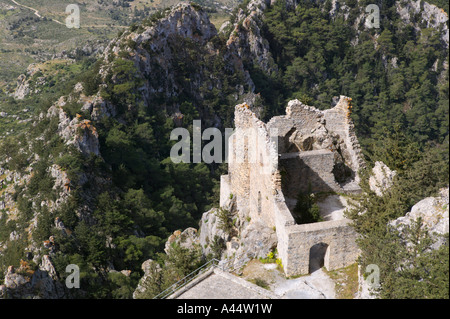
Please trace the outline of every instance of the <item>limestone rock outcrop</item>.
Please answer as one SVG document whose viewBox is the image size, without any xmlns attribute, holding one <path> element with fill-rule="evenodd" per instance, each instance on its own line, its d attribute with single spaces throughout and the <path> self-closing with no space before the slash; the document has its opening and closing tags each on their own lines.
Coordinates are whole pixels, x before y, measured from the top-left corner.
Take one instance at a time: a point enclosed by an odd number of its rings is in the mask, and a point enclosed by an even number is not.
<svg viewBox="0 0 450 319">
<path fill-rule="evenodd" d="M 202 246 L 203 252 L 205 256 L 213 253 L 213 243 L 223 245 L 232 238 L 225 231 L 221 229 L 220 225 L 220 221 L 217 215 L 217 208 L 213 208 L 202 215 L 202 218 L 200 224 L 199 239 Z M 215 256 L 220 258 L 222 256 Z"/>
<path fill-rule="evenodd" d="M 70 117 L 62 108 L 68 103 L 65 97 L 61 97 L 58 102 L 49 108 L 46 116 L 50 118 L 56 116 L 59 118 L 58 133 L 64 140 L 67 145 L 73 145 L 84 155 L 94 154 L 100 156 L 98 136 L 97 130 L 90 120 L 82 119 L 82 115 L 78 115 L 71 119 Z"/>
<path fill-rule="evenodd" d="M 252 221 L 249 217 L 243 219 L 238 213 L 236 209 L 236 204 L 234 199 L 229 199 L 221 209 L 225 209 L 227 212 L 231 212 L 234 229 L 227 233 L 221 226 L 222 221 L 218 214 L 218 209 L 213 209 L 203 214 L 201 222 L 199 238 L 204 257 L 216 253 L 216 245 L 220 245 L 222 249 L 220 251 L 220 256 L 214 256 L 222 261 L 228 267 L 237 267 L 244 264 L 253 259 L 263 258 L 267 257 L 268 253 L 274 250 L 277 244 L 277 237 L 274 228 L 267 226 L 259 220 Z"/>
<path fill-rule="evenodd" d="M 441 39 L 448 49 L 449 43 L 449 31 L 447 23 L 448 19 L 448 14 L 442 9 L 425 1 L 419 0 L 398 0 L 396 3 L 396 10 L 405 24 L 412 25 L 417 30 L 421 31 L 421 24 L 426 24 L 426 28 L 432 28 L 440 30 Z"/>
<path fill-rule="evenodd" d="M 138 285 L 133 293 L 133 299 L 139 299 L 146 294 L 146 282 L 151 279 L 153 274 L 152 273 L 153 270 L 157 271 L 157 272 L 161 270 L 161 268 L 158 263 L 151 259 L 146 260 L 142 265 L 142 270 L 144 271 L 144 275 L 139 282 Z"/>
<path fill-rule="evenodd" d="M 59 299 L 68 297 L 66 289 L 58 280 L 55 269 L 48 255 L 44 255 L 36 271 L 32 270 L 26 261 L 22 261 L 20 266 L 17 270 L 12 266 L 9 267 L 5 275 L 4 285 L 0 285 L 0 299 L 7 298 Z"/>
<path fill-rule="evenodd" d="M 17 80 L 17 87 L 14 93 L 14 97 L 17 99 L 21 100 L 25 98 L 25 96 L 29 94 L 30 90 L 29 86 L 30 86 L 29 82 L 26 80 L 26 76 L 23 74 L 19 76 Z"/>
<path fill-rule="evenodd" d="M 226 255 L 230 267 L 239 267 L 253 259 L 266 258 L 268 254 L 276 249 L 278 240 L 275 229 L 270 227 L 269 227 L 259 220 L 249 223 L 246 227 L 242 229 L 240 238 L 236 238 L 236 240 L 232 240 L 227 246 Z"/>
<path fill-rule="evenodd" d="M 396 171 L 391 170 L 387 165 L 382 162 L 377 161 L 374 166 L 372 170 L 372 174 L 369 178 L 369 185 L 371 190 L 376 193 L 377 196 L 382 196 L 384 192 L 388 190 L 392 186 L 394 178 L 396 175 Z"/>
<path fill-rule="evenodd" d="M 218 54 L 224 63 L 223 71 L 238 72 L 244 75 L 244 81 L 236 90 L 236 100 L 252 92 L 254 85 L 235 49 L 228 48 L 227 50 L 219 49 L 214 40 L 218 33 L 214 25 L 210 22 L 207 12 L 185 3 L 181 3 L 165 11 L 163 17 L 158 21 L 143 25 L 140 29 L 133 31 L 127 31 L 119 38 L 111 42 L 105 50 L 103 56 L 107 62 L 120 54 L 128 53 L 129 57 L 134 63 L 140 74 L 145 80 L 139 89 L 146 104 L 151 105 L 155 95 L 162 95 L 169 99 L 177 96 L 187 90 L 194 100 L 202 101 L 205 95 L 200 88 L 207 83 L 208 90 L 216 89 L 221 90 L 224 85 L 219 75 L 206 72 L 205 66 L 200 66 L 196 69 L 189 72 L 189 88 L 179 81 L 180 76 L 175 69 L 179 69 L 178 61 L 180 54 L 180 50 L 195 46 L 200 59 L 206 61 L 216 58 Z M 178 103 L 174 102 L 171 106 L 167 104 L 166 109 L 170 116 L 174 116 L 174 120 L 183 116 Z M 99 73 L 104 80 L 111 72 L 111 64 L 104 64 L 100 69 Z M 219 127 L 221 122 L 213 115 L 207 120 L 205 113 L 203 120 L 212 122 L 212 126 Z M 113 83 L 117 80 L 114 76 L 108 81 Z M 199 110 L 201 114 L 206 112 Z"/>
<path fill-rule="evenodd" d="M 237 15 L 237 20 L 232 27 L 232 31 L 227 43 L 227 46 L 232 49 L 237 51 L 240 57 L 244 60 L 254 61 L 265 72 L 269 74 L 273 72 L 277 72 L 278 68 L 274 62 L 272 55 L 270 52 L 269 43 L 262 35 L 262 24 L 263 12 L 271 2 L 271 0 L 253 0 L 248 3 L 246 10 L 250 14 L 246 14 L 241 8 Z"/>
<path fill-rule="evenodd" d="M 170 254 L 170 248 L 172 244 L 176 244 L 184 248 L 193 249 L 194 249 L 196 245 L 198 246 L 200 242 L 198 236 L 197 231 L 195 228 L 189 227 L 191 228 L 188 228 L 183 231 L 178 230 L 173 233 L 168 239 L 165 244 L 165 248 L 164 250 L 166 254 Z"/>
<path fill-rule="evenodd" d="M 32 93 L 35 94 L 40 92 L 40 86 L 44 85 L 46 81 L 46 76 L 38 76 L 31 81 L 32 77 L 37 73 L 41 71 L 41 67 L 38 63 L 34 63 L 29 65 L 25 74 L 21 74 L 17 79 L 17 86 L 13 94 L 14 98 L 19 100 L 23 100 L 27 96 Z"/>
<path fill-rule="evenodd" d="M 416 203 L 406 215 L 395 220 L 390 223 L 393 226 L 401 233 L 403 228 L 407 225 L 411 225 L 412 223 L 420 218 L 424 226 L 425 226 L 429 233 L 436 241 L 433 245 L 433 248 L 437 248 L 443 243 L 441 235 L 449 233 L 449 187 L 440 190 L 439 195 L 435 197 L 428 197 Z"/>
</svg>

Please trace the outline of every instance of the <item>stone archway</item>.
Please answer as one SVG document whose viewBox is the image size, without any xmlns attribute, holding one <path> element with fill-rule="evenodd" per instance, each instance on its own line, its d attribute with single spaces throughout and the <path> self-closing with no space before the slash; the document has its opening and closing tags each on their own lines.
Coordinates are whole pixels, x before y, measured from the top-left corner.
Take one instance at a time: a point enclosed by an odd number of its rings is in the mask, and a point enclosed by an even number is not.
<svg viewBox="0 0 450 319">
<path fill-rule="evenodd" d="M 321 242 L 319 243 L 314 245 L 310 248 L 309 255 L 309 273 L 312 273 L 316 271 L 325 266 L 327 269 L 329 262 L 329 245 L 325 243 Z"/>
</svg>

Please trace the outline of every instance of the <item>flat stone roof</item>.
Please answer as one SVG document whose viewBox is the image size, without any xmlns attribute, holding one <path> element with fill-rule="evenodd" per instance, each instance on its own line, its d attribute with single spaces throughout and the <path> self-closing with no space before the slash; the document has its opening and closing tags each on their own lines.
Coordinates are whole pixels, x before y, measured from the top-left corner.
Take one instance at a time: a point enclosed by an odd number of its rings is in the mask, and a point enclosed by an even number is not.
<svg viewBox="0 0 450 319">
<path fill-rule="evenodd" d="M 217 268 L 214 268 L 197 278 L 189 284 L 167 298 L 169 299 L 277 299 L 280 297 L 271 292 L 234 275 L 223 271 Z"/>
</svg>

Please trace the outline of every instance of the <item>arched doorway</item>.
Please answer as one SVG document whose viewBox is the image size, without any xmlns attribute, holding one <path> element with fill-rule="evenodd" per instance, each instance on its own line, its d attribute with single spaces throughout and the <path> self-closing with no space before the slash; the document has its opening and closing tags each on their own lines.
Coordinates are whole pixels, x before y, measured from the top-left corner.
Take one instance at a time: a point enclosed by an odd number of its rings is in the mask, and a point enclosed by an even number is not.
<svg viewBox="0 0 450 319">
<path fill-rule="evenodd" d="M 328 249 L 329 245 L 321 242 L 312 246 L 310 249 L 309 260 L 309 273 L 312 273 L 316 271 L 325 266 L 326 267 L 328 263 L 328 255 L 329 251 Z"/>
</svg>

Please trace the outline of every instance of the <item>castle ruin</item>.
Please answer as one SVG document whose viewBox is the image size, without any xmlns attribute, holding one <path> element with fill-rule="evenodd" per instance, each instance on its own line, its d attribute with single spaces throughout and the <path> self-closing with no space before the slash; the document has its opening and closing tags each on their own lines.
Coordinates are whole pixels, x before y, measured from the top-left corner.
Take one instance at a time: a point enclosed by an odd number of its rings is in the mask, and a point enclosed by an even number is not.
<svg viewBox="0 0 450 319">
<path fill-rule="evenodd" d="M 358 170 L 364 166 L 359 145 L 350 116 L 351 112 L 351 99 L 342 95 L 334 108 L 322 111 L 304 104 L 297 100 L 290 101 L 286 109 L 286 115 L 273 117 L 268 123 L 263 123 L 245 103 L 235 107 L 235 131 L 229 140 L 229 173 L 221 177 L 220 205 L 223 206 L 229 198 L 234 197 L 239 217 L 260 220 L 266 225 L 275 229 L 278 241 L 277 250 L 287 276 L 307 274 L 311 271 L 312 255 L 322 255 L 323 264 L 329 271 L 348 266 L 356 261 L 359 251 L 355 241 L 357 234 L 349 224 L 349 220 L 344 218 L 308 224 L 296 224 L 293 213 L 299 192 L 326 193 L 357 193 L 361 191 L 358 185 Z"/>
</svg>

